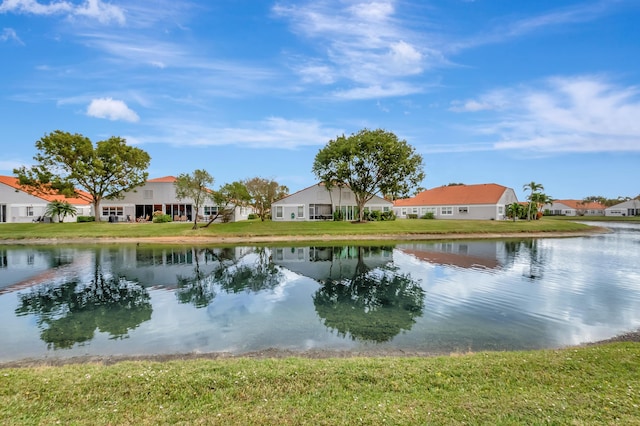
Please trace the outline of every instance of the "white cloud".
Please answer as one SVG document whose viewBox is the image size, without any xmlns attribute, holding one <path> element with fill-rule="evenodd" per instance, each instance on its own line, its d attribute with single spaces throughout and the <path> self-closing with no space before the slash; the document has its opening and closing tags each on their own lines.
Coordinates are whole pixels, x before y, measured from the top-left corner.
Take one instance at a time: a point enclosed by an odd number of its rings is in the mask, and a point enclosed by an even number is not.
<svg viewBox="0 0 640 426">
<path fill-rule="evenodd" d="M 500 108 L 495 108 L 500 115 L 495 116 L 492 123 L 477 128 L 477 132 L 498 136 L 500 140 L 494 146 L 499 149 L 517 149 L 541 152 L 596 152 L 619 151 L 640 151 L 640 88 L 633 86 L 618 86 L 601 77 L 592 76 L 550 78 L 537 87 L 523 87 L 503 89 L 487 94 L 477 101 L 469 100 L 459 111 L 479 111 L 483 105 L 487 105 L 486 99 L 500 99 Z"/>
<path fill-rule="evenodd" d="M 87 109 L 87 115 L 99 118 L 105 118 L 111 120 L 122 120 L 131 122 L 135 122 L 139 121 L 139 116 L 132 110 L 121 100 L 115 100 L 110 98 L 93 99 Z"/>
<path fill-rule="evenodd" d="M 24 44 L 20 38 L 18 37 L 16 31 L 11 28 L 4 28 L 0 34 L 0 41 L 5 42 L 3 41 L 13 40 L 23 45 Z"/>
<path fill-rule="evenodd" d="M 402 85 L 406 88 L 411 88 L 413 94 L 422 90 L 417 86 L 406 84 L 406 77 L 418 75 L 436 64 L 443 62 L 442 56 L 437 49 L 431 48 L 404 24 L 397 14 L 394 1 L 361 2 L 345 4 L 337 1 L 326 1 L 288 6 L 277 5 L 273 10 L 278 16 L 288 19 L 294 31 L 315 43 L 321 55 L 301 62 L 306 65 L 295 67 L 301 74 L 304 82 L 319 82 L 323 84 L 346 82 L 363 96 L 395 96 L 396 90 L 371 90 L 372 87 L 388 87 Z M 322 70 L 323 80 L 310 80 L 308 70 Z M 343 93 L 339 89 L 333 93 Z"/>
<path fill-rule="evenodd" d="M 167 129 L 167 134 L 141 137 L 131 137 L 137 144 L 150 143 L 156 143 L 177 144 L 191 146 L 211 146 L 234 145 L 246 148 L 295 149 L 307 146 L 322 146 L 338 135 L 343 134 L 345 130 L 324 127 L 317 120 L 290 120 L 279 117 L 270 117 L 263 120 L 252 122 L 245 122 L 233 127 L 223 127 L 205 124 L 201 121 L 195 122 L 188 122 L 177 120 L 170 122 L 164 121 L 156 127 L 154 123 L 148 123 L 157 128 Z"/>
<path fill-rule="evenodd" d="M 67 1 L 53 1 L 47 4 L 42 4 L 35 0 L 4 0 L 0 6 L 0 13 L 5 13 L 10 12 L 14 13 L 40 15 L 51 15 L 64 14 L 71 17 L 78 16 L 83 16 L 95 19 L 102 23 L 107 23 L 114 21 L 120 24 L 125 24 L 125 18 L 124 11 L 120 8 L 109 3 L 105 3 L 101 0 L 85 0 L 80 6 Z"/>
</svg>

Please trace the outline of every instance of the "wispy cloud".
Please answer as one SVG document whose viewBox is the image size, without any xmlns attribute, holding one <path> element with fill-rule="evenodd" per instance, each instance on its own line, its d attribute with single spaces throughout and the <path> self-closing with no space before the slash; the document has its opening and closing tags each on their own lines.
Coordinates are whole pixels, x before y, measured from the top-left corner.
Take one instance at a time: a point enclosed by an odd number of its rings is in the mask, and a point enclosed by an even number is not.
<svg viewBox="0 0 640 426">
<path fill-rule="evenodd" d="M 418 42 L 419 35 L 410 31 L 398 16 L 395 1 L 382 1 L 368 2 L 317 1 L 299 5 L 277 5 L 272 9 L 276 15 L 289 21 L 294 32 L 315 43 L 320 55 L 309 58 L 296 68 L 300 72 L 303 82 L 323 84 L 346 83 L 352 86 L 348 91 L 338 90 L 334 92 L 343 98 L 370 98 L 422 92 L 422 87 L 409 82 L 410 77 L 419 75 L 444 59 L 438 51 Z M 404 88 L 400 91 L 396 89 L 400 86 Z"/>
<path fill-rule="evenodd" d="M 102 23 L 109 23 L 113 21 L 120 24 L 124 24 L 126 20 L 124 10 L 110 3 L 106 3 L 101 0 L 86 0 L 79 5 L 66 1 L 54 1 L 44 4 L 34 0 L 4 0 L 0 5 L 0 13 L 12 13 L 36 15 L 65 15 L 72 18 L 79 17 L 86 17 L 97 20 Z"/>
<path fill-rule="evenodd" d="M 22 41 L 18 36 L 14 29 L 10 28 L 3 28 L 2 32 L 0 32 L 0 42 L 4 42 L 7 41 L 12 40 L 22 45 L 25 45 Z"/>
<path fill-rule="evenodd" d="M 543 153 L 570 152 L 640 151 L 640 88 L 633 86 L 619 86 L 600 76 L 577 76 L 573 77 L 558 77 L 547 79 L 541 85 L 502 89 L 485 94 L 478 99 L 465 101 L 459 111 L 482 111 L 490 117 L 485 125 L 475 128 L 478 132 L 499 137 L 499 141 L 494 144 L 495 149 L 512 149 L 532 151 Z M 488 107 L 475 109 L 467 105 L 485 105 Z M 498 112 L 491 123 L 492 111 Z"/>
<path fill-rule="evenodd" d="M 561 28 L 566 25 L 583 23 L 596 20 L 615 9 L 621 2 L 617 0 L 602 0 L 594 2 L 585 2 L 570 6 L 559 8 L 533 16 L 529 16 L 522 18 L 503 19 L 498 23 L 494 22 L 491 27 L 481 34 L 476 34 L 471 37 L 461 41 L 451 42 L 445 50 L 449 53 L 488 44 L 501 43 L 514 38 L 549 30 L 551 28 Z"/>
<path fill-rule="evenodd" d="M 174 120 L 169 123 L 164 121 L 160 127 L 150 123 L 151 127 L 164 129 L 166 133 L 141 137 L 133 136 L 126 138 L 138 144 L 151 143 L 164 143 L 173 145 L 178 144 L 182 146 L 210 146 L 233 145 L 246 148 L 295 149 L 307 146 L 323 146 L 331 139 L 344 132 L 344 130 L 326 127 L 316 120 L 291 120 L 280 117 L 270 117 L 263 120 L 252 122 L 242 122 L 235 126 L 218 126 L 214 124 L 209 125 L 201 121 L 194 121 Z"/>
<path fill-rule="evenodd" d="M 129 108 L 126 103 L 120 100 L 115 100 L 111 98 L 101 98 L 92 100 L 87 109 L 87 115 L 98 118 L 104 118 L 115 121 L 116 120 L 121 120 L 131 122 L 135 122 L 139 121 L 139 117 L 137 113 Z"/>
</svg>

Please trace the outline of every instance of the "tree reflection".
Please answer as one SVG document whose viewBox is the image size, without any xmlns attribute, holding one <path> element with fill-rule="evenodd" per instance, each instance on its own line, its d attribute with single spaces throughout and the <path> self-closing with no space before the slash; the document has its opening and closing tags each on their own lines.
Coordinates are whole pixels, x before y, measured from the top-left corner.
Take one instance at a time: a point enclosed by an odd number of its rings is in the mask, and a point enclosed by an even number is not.
<svg viewBox="0 0 640 426">
<path fill-rule="evenodd" d="M 316 292 L 313 298 L 316 311 L 327 327 L 337 330 L 340 335 L 349 335 L 352 339 L 377 342 L 388 341 L 401 332 L 411 329 L 416 320 L 423 312 L 425 292 L 416 280 L 408 274 L 398 274 L 396 268 L 388 265 L 374 269 L 369 269 L 364 261 L 363 248 L 358 247 L 358 262 L 353 276 L 349 278 L 327 279 L 322 282 L 323 286 Z"/>
<path fill-rule="evenodd" d="M 259 292 L 265 290 L 275 288 L 281 281 L 282 277 L 282 273 L 278 266 L 273 263 L 269 250 L 264 247 L 257 247 L 251 257 L 245 256 L 232 265 L 226 265 L 217 269 L 213 275 L 215 281 L 226 291 L 232 293 L 237 293 L 245 291 Z"/>
<path fill-rule="evenodd" d="M 32 289 L 28 294 L 19 294 L 20 304 L 16 311 L 17 315 L 33 314 L 38 316 L 38 325 L 42 328 L 41 339 L 54 349 L 63 349 L 70 348 L 76 343 L 83 343 L 93 339 L 95 330 L 109 334 L 112 339 L 127 337 L 128 332 L 151 318 L 152 308 L 149 295 L 145 288 L 137 284 L 118 277 L 105 277 L 103 273 L 97 269 L 92 280 L 86 284 L 77 279 L 70 280 L 60 285 L 45 285 Z"/>
<path fill-rule="evenodd" d="M 191 303 L 197 308 L 207 307 L 216 296 L 215 286 L 218 285 L 223 290 L 230 293 L 237 293 L 245 291 L 259 292 L 268 289 L 275 288 L 281 281 L 282 273 L 278 266 L 273 263 L 269 250 L 263 247 L 259 247 L 254 250 L 241 256 L 237 256 L 234 250 L 229 248 L 217 249 L 203 249 L 197 253 L 193 275 L 186 277 L 178 277 L 178 287 L 176 294 L 180 303 Z M 212 272 L 206 273 L 202 271 L 199 260 L 202 255 L 209 261 L 215 261 L 219 264 Z"/>
</svg>

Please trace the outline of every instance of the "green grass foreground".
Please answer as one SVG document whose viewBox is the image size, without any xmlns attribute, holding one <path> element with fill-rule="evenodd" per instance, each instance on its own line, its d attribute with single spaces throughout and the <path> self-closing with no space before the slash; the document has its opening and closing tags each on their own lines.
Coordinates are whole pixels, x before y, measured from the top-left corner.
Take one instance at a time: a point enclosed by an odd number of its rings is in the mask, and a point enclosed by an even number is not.
<svg viewBox="0 0 640 426">
<path fill-rule="evenodd" d="M 318 236 L 381 235 L 409 236 L 460 234 L 513 234 L 547 232 L 577 232 L 589 229 L 588 225 L 562 220 L 514 221 L 446 220 L 432 220 L 414 219 L 392 221 L 359 223 L 327 221 L 323 222 L 301 222 L 245 221 L 223 224 L 214 224 L 206 228 L 191 230 L 193 223 L 59 223 L 47 224 L 41 223 L 1 224 L 0 229 L 0 240 L 67 238 L 142 238 L 165 237 L 250 237 L 285 236 L 290 235 L 312 237 Z"/>
<path fill-rule="evenodd" d="M 146 425 L 165 424 L 250 424 L 254 425 L 415 424 L 640 424 L 640 343 L 627 342 L 559 350 L 483 353 L 442 357 L 398 357 L 309 359 L 305 358 L 255 359 L 241 358 L 160 362 L 130 361 L 111 365 L 91 364 L 0 369 L 0 422 L 4 425 L 35 424 Z"/>
</svg>

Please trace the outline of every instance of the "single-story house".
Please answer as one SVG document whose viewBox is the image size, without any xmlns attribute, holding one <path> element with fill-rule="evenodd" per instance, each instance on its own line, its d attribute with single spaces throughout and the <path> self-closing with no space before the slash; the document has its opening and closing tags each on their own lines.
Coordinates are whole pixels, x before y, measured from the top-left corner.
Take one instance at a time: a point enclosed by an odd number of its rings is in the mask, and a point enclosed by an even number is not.
<svg viewBox="0 0 640 426">
<path fill-rule="evenodd" d="M 514 190 L 494 183 L 487 184 L 459 185 L 443 186 L 423 191 L 411 198 L 399 199 L 394 202 L 394 212 L 398 218 L 422 217 L 428 213 L 432 213 L 435 218 L 440 219 L 502 220 L 506 218 L 507 206 L 518 201 Z"/>
<path fill-rule="evenodd" d="M 319 183 L 294 193 L 272 203 L 271 208 L 272 221 L 302 221 L 329 220 L 333 218 L 333 212 L 341 211 L 344 219 L 349 221 L 358 219 L 358 210 L 353 191 L 347 186 L 336 186 L 328 190 L 324 184 Z M 388 212 L 392 210 L 393 203 L 381 197 L 375 195 L 365 205 L 365 211 L 373 211 Z"/>
<path fill-rule="evenodd" d="M 603 216 L 605 213 L 605 206 L 603 204 L 596 202 L 584 202 L 580 200 L 555 200 L 550 204 L 545 204 L 543 207 L 543 213 L 551 215 L 576 216 Z"/>
<path fill-rule="evenodd" d="M 640 199 L 636 199 L 627 200 L 623 202 L 612 206 L 605 209 L 605 216 L 640 216 Z"/>
<path fill-rule="evenodd" d="M 199 221 L 204 221 L 216 215 L 221 207 L 214 205 L 212 201 L 207 200 L 197 213 L 191 199 L 177 199 L 175 188 L 176 177 L 172 176 L 160 177 L 162 178 L 149 179 L 144 185 L 126 193 L 122 199 L 108 200 L 102 200 L 100 204 L 100 214 L 102 222 L 114 217 L 116 221 L 147 221 L 152 219 L 154 212 L 158 211 L 171 216 L 173 221 L 194 221 L 196 213 Z M 220 214 L 217 221 L 223 220 L 232 221 L 246 220 L 253 211 L 252 207 L 236 206 L 231 206 L 225 214 Z"/>
<path fill-rule="evenodd" d="M 38 191 L 25 188 L 21 186 L 17 178 L 10 176 L 0 176 L 0 223 L 19 223 L 45 221 L 45 216 L 47 221 L 57 221 L 57 218 L 46 217 L 45 213 L 48 205 L 54 201 L 65 201 L 75 207 L 77 216 L 87 215 L 91 215 L 91 199 L 90 195 L 83 192 L 77 197 L 67 197 L 61 194 L 54 192 Z M 77 220 L 75 216 L 66 216 L 63 222 L 74 222 Z"/>
</svg>

